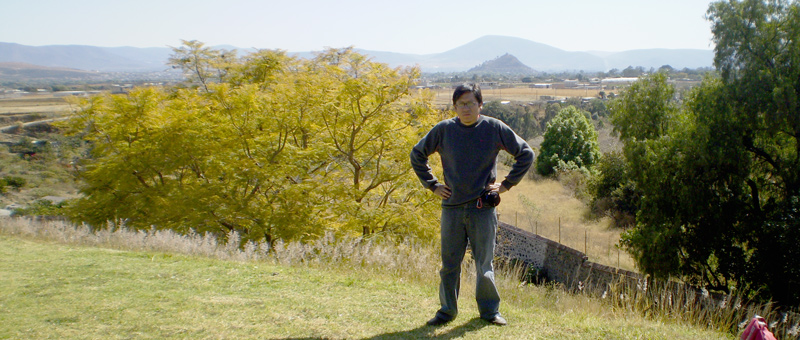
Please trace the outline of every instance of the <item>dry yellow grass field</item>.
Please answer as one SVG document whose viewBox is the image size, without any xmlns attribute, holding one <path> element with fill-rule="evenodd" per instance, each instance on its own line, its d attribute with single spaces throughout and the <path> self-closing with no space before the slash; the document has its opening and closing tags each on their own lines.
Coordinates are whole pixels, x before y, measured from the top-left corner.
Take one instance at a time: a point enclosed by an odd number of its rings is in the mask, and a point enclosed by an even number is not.
<svg viewBox="0 0 800 340">
<path fill-rule="evenodd" d="M 493 89 L 482 89 L 482 93 L 484 102 L 493 101 L 520 101 L 524 102 L 528 101 L 539 100 L 541 96 L 551 96 L 555 98 L 568 97 L 599 97 L 600 90 L 576 89 L 549 89 L 543 88 L 513 87 L 515 88 Z M 453 90 L 450 88 L 433 89 L 435 104 L 444 106 L 452 103 L 452 96 Z"/>
<path fill-rule="evenodd" d="M 550 239 L 585 253 L 590 261 L 627 270 L 636 271 L 633 259 L 624 251 L 616 247 L 622 230 L 610 227 L 610 218 L 592 218 L 587 204 L 575 197 L 569 189 L 554 179 L 540 179 L 534 180 L 527 178 L 502 196 L 502 202 L 498 207 L 501 221 Z M 507 174 L 507 170 L 498 168 L 498 178 L 503 178 Z"/>
<path fill-rule="evenodd" d="M 40 113 L 44 114 L 53 113 L 62 113 L 66 112 L 70 109 L 70 105 L 64 97 L 56 97 L 51 94 L 44 94 L 40 95 L 28 95 L 23 97 L 11 98 L 4 98 L 0 99 L 0 115 L 7 114 Z"/>
</svg>

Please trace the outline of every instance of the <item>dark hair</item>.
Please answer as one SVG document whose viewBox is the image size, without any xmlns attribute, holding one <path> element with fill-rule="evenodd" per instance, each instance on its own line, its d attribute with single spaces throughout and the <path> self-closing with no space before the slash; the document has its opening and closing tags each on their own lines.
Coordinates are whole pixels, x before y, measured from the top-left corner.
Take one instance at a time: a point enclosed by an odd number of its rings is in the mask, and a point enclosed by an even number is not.
<svg viewBox="0 0 800 340">
<path fill-rule="evenodd" d="M 454 105 L 456 105 L 456 100 L 466 93 L 472 92 L 479 105 L 483 104 L 481 91 L 478 84 L 471 83 L 469 84 L 463 84 L 458 86 L 454 91 L 452 100 Z"/>
</svg>

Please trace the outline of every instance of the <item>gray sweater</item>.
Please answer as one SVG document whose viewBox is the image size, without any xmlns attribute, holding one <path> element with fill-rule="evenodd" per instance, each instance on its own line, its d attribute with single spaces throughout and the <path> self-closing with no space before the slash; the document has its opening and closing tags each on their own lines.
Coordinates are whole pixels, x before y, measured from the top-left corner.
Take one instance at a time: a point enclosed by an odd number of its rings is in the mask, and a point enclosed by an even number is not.
<svg viewBox="0 0 800 340">
<path fill-rule="evenodd" d="M 441 184 L 433 174 L 428 163 L 428 157 L 435 152 L 439 153 L 442 161 L 444 173 L 444 182 L 452 189 L 452 196 L 442 201 L 442 206 L 458 206 L 478 198 L 488 185 L 496 181 L 496 158 L 500 150 L 504 150 L 514 157 L 515 162 L 508 176 L 502 181 L 502 185 L 508 189 L 519 183 L 534 161 L 534 153 L 528 144 L 503 122 L 494 118 L 480 115 L 476 123 L 469 126 L 462 124 L 457 117 L 439 122 L 415 145 L 410 155 L 412 168 L 425 187 L 433 191 Z"/>
</svg>

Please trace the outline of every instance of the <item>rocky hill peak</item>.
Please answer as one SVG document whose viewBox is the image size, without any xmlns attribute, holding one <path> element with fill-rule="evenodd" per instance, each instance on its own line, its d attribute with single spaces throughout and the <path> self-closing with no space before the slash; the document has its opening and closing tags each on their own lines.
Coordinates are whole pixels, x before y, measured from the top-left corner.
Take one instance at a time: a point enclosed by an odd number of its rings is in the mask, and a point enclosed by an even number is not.
<svg viewBox="0 0 800 340">
<path fill-rule="evenodd" d="M 468 72 L 479 73 L 490 73 L 513 74 L 527 74 L 536 73 L 533 69 L 525 65 L 516 57 L 508 53 L 507 53 L 492 60 L 486 61 L 479 65 L 469 70 Z"/>
</svg>

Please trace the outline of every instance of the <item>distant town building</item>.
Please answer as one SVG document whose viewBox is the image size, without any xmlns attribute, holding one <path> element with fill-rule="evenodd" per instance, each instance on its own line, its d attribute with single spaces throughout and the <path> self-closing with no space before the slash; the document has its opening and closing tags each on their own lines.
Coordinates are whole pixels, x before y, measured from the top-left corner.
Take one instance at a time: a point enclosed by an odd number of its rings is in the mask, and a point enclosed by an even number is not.
<svg viewBox="0 0 800 340">
<path fill-rule="evenodd" d="M 98 94 L 101 92 L 99 91 L 58 91 L 53 93 L 54 96 L 57 97 L 80 96 L 83 97 L 89 96 L 91 94 Z"/>
<path fill-rule="evenodd" d="M 640 78 L 636 77 L 620 77 L 618 78 L 606 78 L 601 80 L 602 85 L 603 84 L 629 84 L 634 82 L 638 80 Z"/>
<path fill-rule="evenodd" d="M 133 88 L 134 86 L 131 84 L 126 84 L 122 85 L 118 84 L 113 84 L 112 87 L 111 93 L 114 94 L 126 94 L 130 92 Z"/>
</svg>

